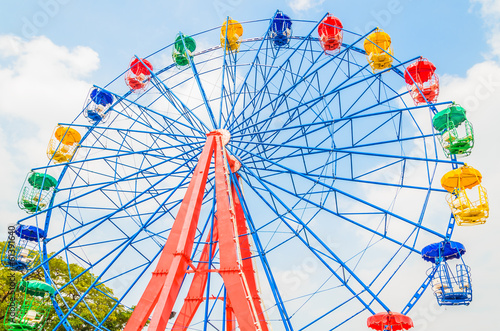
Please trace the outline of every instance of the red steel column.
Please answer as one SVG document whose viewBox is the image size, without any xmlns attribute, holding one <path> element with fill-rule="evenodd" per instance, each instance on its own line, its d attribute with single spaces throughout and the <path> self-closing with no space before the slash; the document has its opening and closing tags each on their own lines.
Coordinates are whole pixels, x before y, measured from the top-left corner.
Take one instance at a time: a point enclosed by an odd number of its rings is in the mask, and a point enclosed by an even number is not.
<svg viewBox="0 0 500 331">
<path fill-rule="evenodd" d="M 249 288 L 244 274 L 239 263 L 240 258 L 239 254 L 235 211 L 231 201 L 231 194 L 227 176 L 228 172 L 224 161 L 224 152 L 222 146 L 222 141 L 220 137 L 216 137 L 215 158 L 215 171 L 216 203 L 218 215 L 219 246 L 220 260 L 220 273 L 223 279 L 226 289 L 227 296 L 229 299 L 241 331 L 251 331 L 262 330 L 253 302 Z"/>
<path fill-rule="evenodd" d="M 226 308 L 225 306 L 226 312 L 226 331 L 235 331 L 236 327 L 235 328 L 235 323 L 234 319 L 233 312 L 230 302 L 228 298 L 226 298 Z"/>
<path fill-rule="evenodd" d="M 152 330 L 165 330 L 171 312 L 180 288 L 190 257 L 194 241 L 195 232 L 200 212 L 209 169 L 216 139 L 213 135 L 209 135 L 200 157 L 168 238 L 161 255 L 157 266 L 147 287 L 123 331 L 140 331 L 146 323 L 151 313 L 155 309 L 153 318 L 148 328 Z"/>
<path fill-rule="evenodd" d="M 269 331 L 265 315 L 262 308 L 262 302 L 258 291 L 254 266 L 251 258 L 252 254 L 250 246 L 248 230 L 244 213 L 242 206 L 237 194 L 235 184 L 232 185 L 232 194 L 236 217 L 240 250 L 242 259 L 242 266 L 241 268 L 244 273 L 257 314 L 257 317 L 260 322 L 261 327 L 263 331 Z M 235 177 L 239 179 L 238 175 Z"/>
<path fill-rule="evenodd" d="M 208 243 L 212 242 L 212 244 L 205 244 L 197 267 L 191 285 L 190 289 L 185 299 L 182 307 L 171 330 L 173 331 L 186 330 L 189 326 L 200 305 L 204 300 L 204 293 L 206 288 L 208 275 L 210 257 L 210 248 L 212 258 L 214 257 L 216 249 L 216 242 L 218 241 L 217 222 L 217 216 L 214 217 L 213 230 L 212 238 L 208 235 L 206 242 Z"/>
</svg>

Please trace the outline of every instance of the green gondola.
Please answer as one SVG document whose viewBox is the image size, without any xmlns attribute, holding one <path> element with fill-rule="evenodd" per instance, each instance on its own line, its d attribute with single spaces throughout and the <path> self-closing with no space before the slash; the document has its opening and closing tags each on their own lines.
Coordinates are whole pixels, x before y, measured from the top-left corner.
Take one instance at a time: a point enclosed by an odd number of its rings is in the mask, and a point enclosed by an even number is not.
<svg viewBox="0 0 500 331">
<path fill-rule="evenodd" d="M 172 53 L 172 57 L 174 62 L 180 67 L 184 66 L 189 65 L 189 58 L 187 57 L 192 57 L 192 53 L 196 50 L 196 44 L 195 40 L 191 37 L 186 36 L 182 34 L 178 34 L 178 36 L 176 37 Z"/>
<path fill-rule="evenodd" d="M 6 313 L 4 319 L 4 328 L 9 331 L 34 330 L 42 330 L 51 308 L 50 296 L 54 294 L 55 290 L 48 284 L 42 281 L 36 280 L 22 280 L 17 283 L 16 288 L 12 296 Z"/>
<path fill-rule="evenodd" d="M 28 213 L 34 213 L 46 209 L 49 205 L 55 191 L 55 187 L 57 186 L 57 180 L 53 177 L 47 174 L 31 172 L 28 175 L 22 188 L 18 200 L 18 204 L 20 208 Z"/>
<path fill-rule="evenodd" d="M 474 145 L 474 137 L 472 125 L 467 119 L 465 109 L 457 104 L 452 104 L 452 105 L 436 114 L 433 118 L 433 127 L 441 133 L 441 134 L 438 138 L 445 154 L 448 158 L 450 155 L 463 156 L 469 156 Z"/>
</svg>

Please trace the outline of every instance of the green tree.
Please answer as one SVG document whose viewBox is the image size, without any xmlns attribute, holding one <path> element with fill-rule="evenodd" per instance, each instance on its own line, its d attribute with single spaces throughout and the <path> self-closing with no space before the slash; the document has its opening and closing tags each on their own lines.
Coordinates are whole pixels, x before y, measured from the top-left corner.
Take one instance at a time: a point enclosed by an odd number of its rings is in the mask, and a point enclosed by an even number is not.
<svg viewBox="0 0 500 331">
<path fill-rule="evenodd" d="M 94 328 L 90 328 L 88 324 L 83 322 L 77 315 L 82 318 L 97 324 L 96 320 L 101 322 L 109 311 L 116 304 L 112 289 L 100 284 L 97 288 L 93 289 L 86 295 L 85 300 L 86 305 L 82 304 L 78 305 L 74 312 L 68 319 L 74 331 L 94 330 Z M 80 298 L 80 294 L 86 291 L 95 279 L 92 273 L 86 272 L 70 285 L 65 287 L 61 292 L 61 296 L 56 295 L 56 300 L 64 313 L 68 311 L 63 303 L 62 296 L 67 305 L 71 307 Z M 74 276 L 79 274 L 85 270 L 81 266 L 74 264 L 67 264 L 62 258 L 58 257 L 51 260 L 49 264 L 51 279 L 56 285 L 59 288 L 70 280 L 70 275 Z M 15 272 L 2 266 L 0 269 L 0 315 L 1 321 L 3 321 L 12 293 L 13 288 L 11 284 L 12 275 L 17 283 L 23 275 L 19 272 Z M 109 330 L 119 330 L 123 329 L 130 316 L 132 311 L 120 304 L 107 319 L 102 325 Z M 53 330 L 60 320 L 52 308 L 44 327 L 44 330 Z M 43 272 L 39 269 L 26 279 L 35 279 L 44 280 Z M 0 242 L 0 253 L 2 250 L 6 242 Z M 0 331 L 5 331 L 2 323 L 0 326 Z M 57 330 L 64 330 L 62 327 Z"/>
</svg>

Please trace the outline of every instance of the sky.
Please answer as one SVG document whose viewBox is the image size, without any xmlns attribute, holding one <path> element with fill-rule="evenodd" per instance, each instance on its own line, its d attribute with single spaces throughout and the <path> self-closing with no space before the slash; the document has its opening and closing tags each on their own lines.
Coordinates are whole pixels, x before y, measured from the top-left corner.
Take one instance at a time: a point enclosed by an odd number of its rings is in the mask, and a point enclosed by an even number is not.
<svg viewBox="0 0 500 331">
<path fill-rule="evenodd" d="M 398 59 L 409 59 L 420 55 L 429 59 L 436 65 L 441 84 L 440 100 L 455 100 L 467 109 L 469 119 L 474 125 L 476 139 L 473 154 L 465 161 L 482 172 L 484 185 L 489 193 L 491 212 L 489 222 L 482 226 L 455 229 L 454 239 L 464 242 L 468 249 L 466 261 L 473 270 L 474 300 L 469 307 L 439 308 L 428 292 L 410 314 L 419 330 L 444 330 L 495 329 L 495 315 L 498 309 L 500 265 L 495 233 L 499 230 L 496 207 L 500 198 L 500 178 L 496 162 L 500 161 L 495 133 L 500 120 L 498 101 L 500 94 L 500 0 L 439 0 L 378 0 L 346 1 L 320 0 L 246 1 L 240 0 L 188 1 L 88 1 L 64 0 L 12 1 L 0 0 L 0 152 L 1 156 L 0 199 L 0 238 L 6 238 L 6 227 L 24 215 L 16 206 L 19 190 L 29 169 L 46 163 L 45 150 L 49 135 L 57 122 L 70 122 L 81 109 L 91 84 L 103 86 L 121 73 L 134 55 L 144 56 L 172 42 L 179 31 L 190 34 L 219 26 L 228 15 L 241 21 L 268 18 L 278 9 L 297 19 L 320 19 L 327 11 L 342 19 L 344 27 L 356 32 L 367 32 L 377 25 L 391 35 L 395 54 Z"/>
</svg>

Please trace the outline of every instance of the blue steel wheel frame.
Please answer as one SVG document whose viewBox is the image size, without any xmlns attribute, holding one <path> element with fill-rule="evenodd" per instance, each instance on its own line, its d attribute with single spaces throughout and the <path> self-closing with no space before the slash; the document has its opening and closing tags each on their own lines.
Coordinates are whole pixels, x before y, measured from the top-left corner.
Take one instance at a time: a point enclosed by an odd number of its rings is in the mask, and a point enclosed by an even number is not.
<svg viewBox="0 0 500 331">
<path fill-rule="evenodd" d="M 125 72 L 101 89 L 113 95 L 114 101 L 108 111 L 106 123 L 89 124 L 82 111 L 69 125 L 83 133 L 78 156 L 68 164 L 47 165 L 33 170 L 59 173 L 57 192 L 49 209 L 20 220 L 20 224 L 35 224 L 48 234 L 41 244 L 42 262 L 26 275 L 44 268 L 47 282 L 56 287 L 54 306 L 61 321 L 57 326 L 71 331 L 76 324 L 104 331 L 104 322 L 118 306 L 132 307 L 136 304 L 149 280 L 157 259 L 166 240 L 208 132 L 222 127 L 232 134 L 226 149 L 241 162 L 240 180 L 231 177 L 238 187 L 251 235 L 253 257 L 267 318 L 273 330 L 365 330 L 367 317 L 377 312 L 389 310 L 409 313 L 430 282 L 420 250 L 429 243 L 451 238 L 454 224 L 439 184 L 440 175 L 460 163 L 445 158 L 437 142 L 431 120 L 439 104 L 414 106 L 405 87 L 404 68 L 419 57 L 402 61 L 394 58 L 393 67 L 373 74 L 361 45 L 372 30 L 363 35 L 344 29 L 344 43 L 338 54 L 328 56 L 321 47 L 316 33 L 319 20 L 293 20 L 294 33 L 287 47 L 277 48 L 269 37 L 270 19 L 243 22 L 244 33 L 239 51 L 232 54 L 217 46 L 194 53 L 188 66 L 179 69 L 170 59 L 172 43 L 144 58 L 157 68 L 146 91 L 141 94 L 131 93 L 122 81 Z M 212 173 L 208 179 L 192 260 L 195 264 L 212 229 L 214 210 L 214 177 Z M 224 330 L 224 300 L 205 300 L 191 325 L 193 329 Z M 83 273 L 70 275 L 68 282 L 61 284 L 49 277 L 49 262 L 56 257 L 83 267 Z M 110 287 L 116 304 L 104 313 L 92 311 L 89 294 L 102 285 Z M 73 305 L 65 298 L 64 288 L 75 287 L 88 272 L 94 275 Z M 218 274 L 210 274 L 206 296 L 225 297 L 224 287 Z M 220 26 L 194 35 L 195 40 L 217 42 Z M 217 269 L 219 258 L 216 252 L 209 268 Z M 87 309 L 92 317 L 82 318 Z M 181 299 L 173 309 L 179 312 Z M 180 298 L 188 291 L 182 288 Z"/>
</svg>

